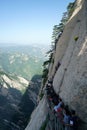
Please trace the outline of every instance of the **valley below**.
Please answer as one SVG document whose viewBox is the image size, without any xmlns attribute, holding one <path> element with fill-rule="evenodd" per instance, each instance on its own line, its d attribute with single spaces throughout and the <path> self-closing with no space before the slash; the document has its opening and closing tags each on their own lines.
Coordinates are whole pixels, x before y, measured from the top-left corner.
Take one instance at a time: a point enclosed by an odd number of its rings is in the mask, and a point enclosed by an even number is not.
<svg viewBox="0 0 87 130">
<path fill-rule="evenodd" d="M 41 83 L 42 66 L 43 62 L 45 59 L 45 54 L 47 50 L 43 47 L 39 47 L 35 45 L 36 46 L 1 46 L 0 49 L 0 129 L 3 130 L 24 130 L 24 129 L 29 121 L 30 120 L 30 116 L 33 110 L 37 104 L 37 98 Z"/>
</svg>

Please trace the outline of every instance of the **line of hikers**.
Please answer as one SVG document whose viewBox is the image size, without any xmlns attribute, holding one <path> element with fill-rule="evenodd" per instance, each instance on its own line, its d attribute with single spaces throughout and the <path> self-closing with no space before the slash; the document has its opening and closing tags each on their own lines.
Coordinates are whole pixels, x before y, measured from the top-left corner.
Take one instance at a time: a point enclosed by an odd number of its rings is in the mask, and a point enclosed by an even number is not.
<svg viewBox="0 0 87 130">
<path fill-rule="evenodd" d="M 48 79 L 48 83 L 46 85 L 46 92 L 49 105 L 49 107 L 55 115 L 56 116 L 57 116 L 59 120 L 62 124 L 64 126 L 64 130 L 78 130 L 78 124 L 79 120 L 77 115 L 76 114 L 75 110 L 71 110 L 71 112 L 68 107 L 69 106 L 65 106 L 62 100 L 59 96 L 60 95 L 57 95 L 54 91 L 52 83 L 53 85 L 53 81 L 51 80 L 49 81 Z M 53 107 L 52 105 L 53 103 Z"/>
</svg>

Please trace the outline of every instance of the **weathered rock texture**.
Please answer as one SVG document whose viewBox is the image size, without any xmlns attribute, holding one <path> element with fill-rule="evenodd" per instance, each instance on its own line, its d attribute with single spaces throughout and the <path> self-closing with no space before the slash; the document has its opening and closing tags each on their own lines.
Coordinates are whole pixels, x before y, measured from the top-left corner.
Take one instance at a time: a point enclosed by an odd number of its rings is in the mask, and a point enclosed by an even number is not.
<svg viewBox="0 0 87 130">
<path fill-rule="evenodd" d="M 63 34 L 58 43 L 55 56 L 55 62 L 53 68 L 52 74 L 54 73 L 55 67 L 58 61 L 61 61 L 61 65 L 59 69 L 57 71 L 55 75 L 53 85 L 56 92 L 57 93 L 60 95 L 64 102 L 70 106 L 70 107 L 75 109 L 82 120 L 84 120 L 87 124 L 87 16 L 87 1 L 85 0 L 78 0 L 77 3 L 78 4 L 75 11 L 73 15 L 69 21 L 66 26 Z M 75 37 L 78 37 L 78 40 L 76 41 L 75 42 Z"/>
<path fill-rule="evenodd" d="M 28 125 L 25 130 L 39 130 L 43 123 L 46 119 L 48 113 L 48 109 L 46 97 L 44 95 L 44 97 L 40 102 L 37 107 L 32 114 L 31 119 Z"/>
<path fill-rule="evenodd" d="M 55 92 L 60 95 L 60 96 L 63 100 L 65 104 L 70 105 L 68 106 L 72 109 L 75 109 L 80 118 L 87 124 L 87 0 L 77 0 L 76 2 L 76 6 L 75 10 L 72 15 L 67 24 L 65 27 L 64 31 L 57 44 L 56 50 L 54 54 L 54 64 L 51 64 L 49 68 L 49 78 L 53 76 L 54 76 L 53 84 Z M 43 107 L 45 101 L 42 100 L 38 107 L 34 112 L 34 115 L 31 116 L 33 117 L 26 129 L 26 130 L 39 130 L 39 127 L 37 128 L 40 119 L 44 117 L 41 116 L 45 114 L 41 112 L 42 108 L 44 113 L 44 110 L 42 107 Z M 55 74 L 55 68 L 58 62 L 59 60 L 61 63 L 61 65 Z M 75 39 L 77 36 L 78 40 L 76 42 Z M 31 122 L 34 126 L 32 128 L 31 126 Z M 30 124 L 30 128 L 29 126 Z"/>
</svg>

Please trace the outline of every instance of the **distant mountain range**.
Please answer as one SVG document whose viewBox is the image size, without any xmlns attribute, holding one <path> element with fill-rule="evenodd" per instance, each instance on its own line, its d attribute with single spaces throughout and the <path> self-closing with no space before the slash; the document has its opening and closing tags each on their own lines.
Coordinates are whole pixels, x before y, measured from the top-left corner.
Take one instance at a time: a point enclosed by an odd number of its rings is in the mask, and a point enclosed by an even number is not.
<svg viewBox="0 0 87 130">
<path fill-rule="evenodd" d="M 33 76 L 36 74 L 41 74 L 42 70 L 42 65 L 45 58 L 45 54 L 47 50 L 47 49 L 42 46 L 32 45 L 34 46 L 29 45 L 31 46 L 4 46 L 0 47 L 0 69 L 5 71 L 6 72 L 11 74 L 14 73 L 16 75 L 26 78 L 28 80 L 30 80 L 32 77 Z"/>
<path fill-rule="evenodd" d="M 39 90 L 41 82 L 42 64 L 45 59 L 45 57 L 44 57 L 47 50 L 47 46 L 46 49 L 44 47 L 40 46 L 39 47 L 35 45 L 36 46 L 4 46 L 0 47 L 0 129 L 3 130 L 7 130 L 5 129 L 12 130 L 24 130 L 30 117 L 31 112 L 32 112 L 36 104 L 37 97 Z"/>
</svg>

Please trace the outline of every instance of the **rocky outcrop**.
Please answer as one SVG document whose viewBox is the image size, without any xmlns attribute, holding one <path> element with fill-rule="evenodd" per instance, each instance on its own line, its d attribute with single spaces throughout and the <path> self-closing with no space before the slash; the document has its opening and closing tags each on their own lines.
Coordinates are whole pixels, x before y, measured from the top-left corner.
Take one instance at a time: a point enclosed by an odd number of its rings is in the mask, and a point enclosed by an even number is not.
<svg viewBox="0 0 87 130">
<path fill-rule="evenodd" d="M 81 120 L 87 124 L 87 16 L 87 0 L 77 0 L 76 2 L 75 9 L 70 19 L 69 20 L 66 25 L 63 33 L 59 40 L 58 39 L 56 50 L 54 53 L 54 63 L 50 65 L 49 70 L 49 75 L 48 73 L 49 78 L 54 77 L 53 82 L 53 86 L 55 91 L 63 100 L 64 104 L 68 105 L 70 108 L 76 110 L 76 111 L 79 116 Z M 40 122 L 39 124 L 38 120 L 43 120 L 41 109 L 42 111 L 42 108 L 44 113 L 44 100 L 42 100 L 39 104 L 39 105 L 34 112 L 33 116 L 32 114 L 31 120 L 29 124 L 26 129 L 27 130 L 39 130 L 40 126 L 39 128 Z M 61 62 L 61 65 L 55 73 L 55 67 L 57 66 L 58 62 Z M 87 126 L 84 127 L 87 128 Z"/>
<path fill-rule="evenodd" d="M 58 43 L 57 50 L 56 48 L 55 61 L 53 70 L 52 74 L 54 71 L 54 69 L 56 65 L 56 62 L 61 61 L 61 65 L 59 69 L 57 71 L 55 75 L 53 85 L 56 92 L 56 93 L 60 95 L 60 96 L 66 104 L 67 104 L 72 108 L 76 110 L 81 119 L 85 121 L 87 124 L 87 104 L 86 106 L 87 102 L 87 17 L 86 19 L 87 11 L 87 1 L 85 0 L 84 0 L 77 1 L 78 5 L 76 9 L 77 10 L 77 14 L 75 10 L 75 15 L 70 19 L 59 42 Z M 78 37 L 78 39 L 76 42 L 75 37 Z M 67 31 L 67 30 L 69 27 L 71 31 Z M 69 38 L 68 41 L 66 41 L 67 37 Z M 61 39 L 65 39 L 65 41 L 64 41 Z M 60 49 L 63 48 L 62 50 Z M 72 29 L 71 27 L 72 25 Z"/>
<path fill-rule="evenodd" d="M 28 125 L 25 130 L 39 130 L 43 123 L 46 119 L 48 111 L 47 101 L 45 95 L 44 97 L 40 102 L 37 107 L 32 114 L 31 119 Z"/>
<path fill-rule="evenodd" d="M 33 77 L 31 82 L 29 82 L 25 79 L 22 77 L 17 76 L 13 74 L 8 74 L 5 72 L 0 70 L 0 128 L 4 130 L 9 129 L 14 129 L 19 130 L 17 129 L 23 130 L 26 126 L 31 114 L 35 107 L 38 93 L 40 87 L 41 79 L 40 80 L 41 76 L 40 75 L 36 75 Z"/>
</svg>

